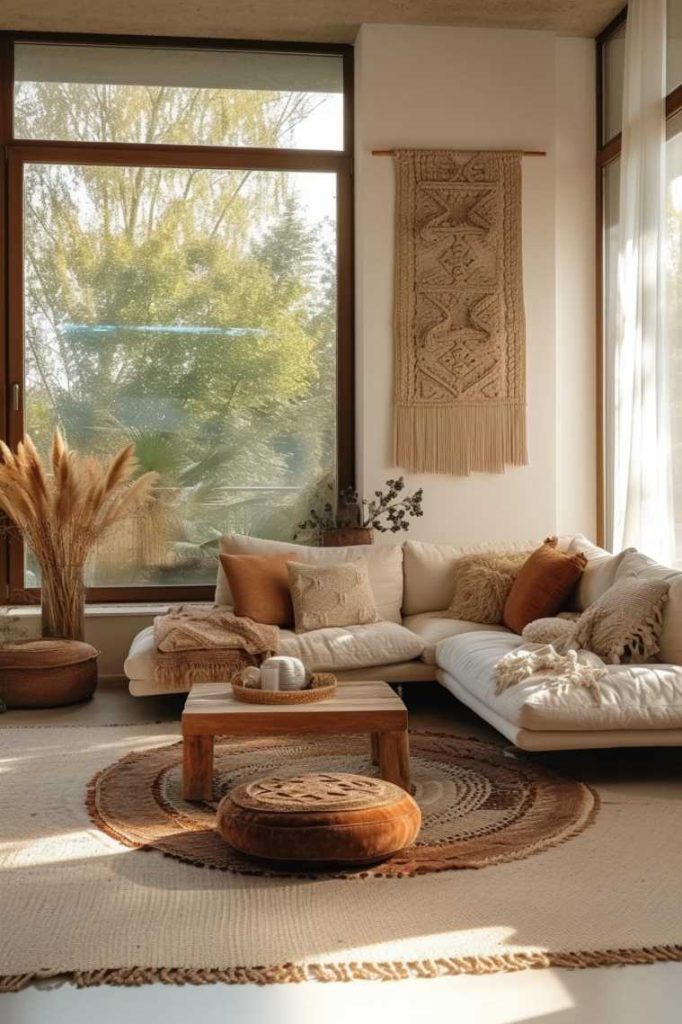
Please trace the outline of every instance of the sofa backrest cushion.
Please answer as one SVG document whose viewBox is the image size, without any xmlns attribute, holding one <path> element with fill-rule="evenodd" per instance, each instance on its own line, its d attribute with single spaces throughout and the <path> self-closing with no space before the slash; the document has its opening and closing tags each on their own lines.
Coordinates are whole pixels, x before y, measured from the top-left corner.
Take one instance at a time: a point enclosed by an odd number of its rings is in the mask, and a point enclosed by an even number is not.
<svg viewBox="0 0 682 1024">
<path fill-rule="evenodd" d="M 662 565 L 649 557 L 637 551 L 629 550 L 620 563 L 616 575 L 616 579 L 629 575 L 641 575 L 665 581 L 669 583 L 668 599 L 664 607 L 663 626 L 660 641 L 660 661 L 667 664 L 682 665 L 682 572 Z"/>
<path fill-rule="evenodd" d="M 615 555 L 594 544 L 582 535 L 577 535 L 570 540 L 567 549 L 567 554 L 583 553 L 587 559 L 587 564 L 573 594 L 570 605 L 571 610 L 582 612 L 606 592 L 615 582 L 618 570 L 625 557 L 637 549 L 629 548 Z"/>
<path fill-rule="evenodd" d="M 538 546 L 538 542 L 530 541 L 514 543 L 490 543 L 463 547 L 459 547 L 408 540 L 404 542 L 404 569 L 405 579 L 403 605 L 403 615 L 412 615 L 447 609 L 452 599 L 455 587 L 454 576 L 456 560 L 465 555 L 490 552 L 504 554 L 531 551 Z"/>
<path fill-rule="evenodd" d="M 380 619 L 398 623 L 402 622 L 401 609 L 403 594 L 403 545 L 383 544 L 323 548 L 268 540 L 236 534 L 229 534 L 220 539 L 220 552 L 226 554 L 293 554 L 297 561 L 310 564 L 328 565 L 357 560 L 361 558 L 366 560 L 370 584 Z M 223 570 L 219 566 L 215 598 L 217 604 L 233 605 L 233 601 L 228 582 Z"/>
</svg>

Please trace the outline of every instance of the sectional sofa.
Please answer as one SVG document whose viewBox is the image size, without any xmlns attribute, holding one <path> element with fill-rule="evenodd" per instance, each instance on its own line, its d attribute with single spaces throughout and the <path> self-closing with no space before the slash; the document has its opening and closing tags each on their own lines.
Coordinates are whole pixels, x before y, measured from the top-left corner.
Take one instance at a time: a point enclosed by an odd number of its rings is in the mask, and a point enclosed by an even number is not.
<svg viewBox="0 0 682 1024">
<path fill-rule="evenodd" d="M 280 633 L 281 653 L 299 656 L 311 670 L 335 672 L 339 679 L 382 679 L 392 683 L 437 681 L 520 748 L 531 750 L 682 744 L 682 572 L 666 568 L 632 549 L 613 555 L 579 535 L 560 537 L 559 547 L 568 552 L 583 551 L 589 559 L 573 598 L 572 610 L 582 611 L 623 575 L 652 575 L 667 580 L 670 586 L 661 641 L 661 661 L 654 664 L 610 666 L 599 687 L 599 700 L 590 691 L 553 678 L 534 676 L 499 695 L 495 692 L 494 668 L 497 660 L 523 642 L 520 636 L 504 628 L 451 619 L 446 613 L 452 594 L 457 558 L 476 550 L 412 541 L 343 548 L 304 547 L 231 534 L 221 541 L 226 553 L 259 554 L 294 551 L 304 562 L 325 564 L 362 557 L 366 559 L 380 621 L 370 625 L 317 630 L 301 635 L 284 629 Z M 154 682 L 155 649 L 152 626 L 135 637 L 125 664 L 130 691 L 135 697 L 166 691 Z M 230 606 L 231 596 L 226 578 L 219 568 L 215 600 Z M 478 550 L 513 551 L 534 549 L 538 542 L 509 545 L 492 544 Z"/>
</svg>

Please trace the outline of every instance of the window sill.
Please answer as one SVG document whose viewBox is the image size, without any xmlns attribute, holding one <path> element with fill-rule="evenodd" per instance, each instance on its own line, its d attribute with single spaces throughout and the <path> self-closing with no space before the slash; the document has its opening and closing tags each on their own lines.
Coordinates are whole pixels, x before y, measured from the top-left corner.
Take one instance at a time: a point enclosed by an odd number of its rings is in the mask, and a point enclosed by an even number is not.
<svg viewBox="0 0 682 1024">
<path fill-rule="evenodd" d="M 163 614 L 169 610 L 170 604 L 161 602 L 126 604 L 122 603 L 100 604 L 88 604 L 85 608 L 85 619 L 141 617 Z M 34 619 L 40 617 L 40 605 L 13 605 L 6 608 L 8 614 L 19 618 Z"/>
</svg>

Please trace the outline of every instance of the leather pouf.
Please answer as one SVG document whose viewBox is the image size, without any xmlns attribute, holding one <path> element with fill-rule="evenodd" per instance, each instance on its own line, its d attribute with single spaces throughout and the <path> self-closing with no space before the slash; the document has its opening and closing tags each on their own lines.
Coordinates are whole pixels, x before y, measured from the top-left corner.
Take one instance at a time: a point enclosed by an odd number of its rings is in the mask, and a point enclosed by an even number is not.
<svg viewBox="0 0 682 1024">
<path fill-rule="evenodd" d="M 411 844 L 417 837 L 421 824 L 421 812 L 413 798 L 398 786 L 380 779 L 341 773 L 318 773 L 287 778 L 279 777 L 263 778 L 238 786 L 222 799 L 217 811 L 217 827 L 225 841 L 244 854 L 262 859 L 306 867 L 344 864 L 349 865 L 371 864 L 386 859 Z"/>
<path fill-rule="evenodd" d="M 38 708 L 63 706 L 83 701 L 92 697 L 97 684 L 97 650 L 87 643 L 63 639 L 41 639 L 6 644 L 0 648 L 0 698 L 8 708 Z"/>
</svg>

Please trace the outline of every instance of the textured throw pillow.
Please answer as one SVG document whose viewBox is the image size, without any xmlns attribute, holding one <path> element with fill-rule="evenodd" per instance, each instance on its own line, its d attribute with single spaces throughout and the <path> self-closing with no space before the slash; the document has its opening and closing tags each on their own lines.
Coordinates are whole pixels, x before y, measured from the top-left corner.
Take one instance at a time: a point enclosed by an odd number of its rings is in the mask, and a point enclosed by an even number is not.
<svg viewBox="0 0 682 1024">
<path fill-rule="evenodd" d="M 503 624 L 519 634 L 531 621 L 556 615 L 567 603 L 586 565 L 586 557 L 583 553 L 565 554 L 557 549 L 557 537 L 550 537 L 527 560 L 518 572 L 505 603 L 502 620 Z"/>
<path fill-rule="evenodd" d="M 455 584 L 452 599 L 445 617 L 483 624 L 497 624 L 501 623 L 504 605 L 517 573 L 531 552 L 500 554 L 492 552 L 467 555 L 455 560 L 453 567 Z"/>
<path fill-rule="evenodd" d="M 563 650 L 572 643 L 576 628 L 576 622 L 579 617 L 576 613 L 569 616 L 543 618 L 532 621 L 522 631 L 522 639 L 528 643 L 543 644 L 550 644 L 558 650 Z"/>
<path fill-rule="evenodd" d="M 323 628 L 368 624 L 379 620 L 370 583 L 366 561 L 362 560 L 325 566 L 289 562 L 288 569 L 296 632 L 300 633 Z"/>
<path fill-rule="evenodd" d="M 280 554 L 261 556 L 220 554 L 220 561 L 229 583 L 234 605 L 234 615 L 247 617 L 259 623 L 284 627 L 292 627 L 294 620 L 287 565 L 295 558 L 295 554 Z"/>
<path fill-rule="evenodd" d="M 660 639 L 663 626 L 663 610 L 668 597 L 669 582 L 650 578 L 630 576 L 621 578 L 582 614 L 576 625 L 573 641 L 574 646 L 591 651 L 610 664 L 625 662 L 642 663 L 654 659 L 660 650 Z"/>
</svg>

